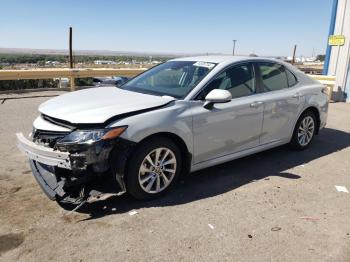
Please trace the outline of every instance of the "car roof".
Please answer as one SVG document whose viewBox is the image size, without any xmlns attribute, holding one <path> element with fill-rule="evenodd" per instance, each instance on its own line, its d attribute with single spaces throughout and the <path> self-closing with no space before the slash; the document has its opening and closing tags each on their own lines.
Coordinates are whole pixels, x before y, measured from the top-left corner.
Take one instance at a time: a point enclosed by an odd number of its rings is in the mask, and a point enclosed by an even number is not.
<svg viewBox="0 0 350 262">
<path fill-rule="evenodd" d="M 197 61 L 213 63 L 230 63 L 248 60 L 267 60 L 276 62 L 280 60 L 262 57 L 256 57 L 242 56 L 218 55 L 216 56 L 200 56 L 186 57 L 178 58 L 170 60 L 171 61 Z"/>
</svg>

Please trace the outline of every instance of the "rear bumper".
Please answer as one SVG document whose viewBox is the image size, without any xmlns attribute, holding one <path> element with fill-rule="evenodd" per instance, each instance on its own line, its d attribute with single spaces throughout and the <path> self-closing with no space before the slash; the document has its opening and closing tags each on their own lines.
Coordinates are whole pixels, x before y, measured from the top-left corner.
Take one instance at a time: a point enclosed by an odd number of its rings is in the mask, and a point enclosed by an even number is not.
<svg viewBox="0 0 350 262">
<path fill-rule="evenodd" d="M 16 135 L 19 149 L 26 154 L 29 159 L 51 166 L 55 166 L 67 169 L 71 169 L 71 164 L 69 154 L 68 152 L 61 152 L 53 149 L 38 145 L 30 141 L 24 137 L 22 133 L 17 133 Z"/>
</svg>

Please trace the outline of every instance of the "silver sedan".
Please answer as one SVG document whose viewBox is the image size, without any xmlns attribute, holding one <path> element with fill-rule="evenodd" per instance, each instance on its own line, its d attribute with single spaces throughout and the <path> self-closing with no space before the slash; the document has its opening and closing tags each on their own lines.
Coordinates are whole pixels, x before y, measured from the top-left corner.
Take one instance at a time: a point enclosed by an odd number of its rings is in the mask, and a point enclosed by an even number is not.
<svg viewBox="0 0 350 262">
<path fill-rule="evenodd" d="M 19 146 L 29 157 L 34 175 L 50 198 L 62 201 L 90 197 L 89 193 L 101 180 L 94 180 L 103 174 L 114 181 L 120 193 L 127 192 L 140 200 L 158 196 L 169 190 L 181 174 L 191 172 L 285 144 L 289 144 L 294 149 L 303 150 L 311 144 L 314 136 L 326 125 L 328 102 L 325 88 L 318 82 L 310 78 L 289 64 L 277 60 L 252 57 L 211 56 L 174 59 L 154 67 L 127 82 L 119 88 L 113 87 L 92 88 L 62 95 L 46 102 L 39 107 L 40 115 L 34 122 L 34 131 L 31 142 L 18 133 Z"/>
</svg>

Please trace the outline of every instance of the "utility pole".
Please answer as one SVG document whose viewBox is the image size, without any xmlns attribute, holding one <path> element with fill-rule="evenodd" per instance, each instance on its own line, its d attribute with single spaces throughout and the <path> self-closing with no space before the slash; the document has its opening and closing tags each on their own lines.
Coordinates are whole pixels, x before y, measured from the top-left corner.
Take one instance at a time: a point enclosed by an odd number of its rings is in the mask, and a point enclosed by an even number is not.
<svg viewBox="0 0 350 262">
<path fill-rule="evenodd" d="M 70 68 L 73 68 L 73 63 L 72 48 L 72 27 L 69 27 L 69 58 Z"/>
<path fill-rule="evenodd" d="M 72 47 L 72 27 L 69 27 L 69 61 L 70 67 L 72 70 L 73 66 L 73 62 Z M 70 85 L 71 91 L 74 91 L 75 89 L 75 80 L 72 76 L 70 79 Z"/>
<path fill-rule="evenodd" d="M 294 45 L 293 53 L 292 60 L 292 64 L 296 63 L 295 62 L 295 58 L 297 45 Z"/>
<path fill-rule="evenodd" d="M 235 51 L 236 41 L 238 40 L 232 40 L 233 42 L 233 53 L 232 51 L 233 57 L 235 55 Z"/>
</svg>

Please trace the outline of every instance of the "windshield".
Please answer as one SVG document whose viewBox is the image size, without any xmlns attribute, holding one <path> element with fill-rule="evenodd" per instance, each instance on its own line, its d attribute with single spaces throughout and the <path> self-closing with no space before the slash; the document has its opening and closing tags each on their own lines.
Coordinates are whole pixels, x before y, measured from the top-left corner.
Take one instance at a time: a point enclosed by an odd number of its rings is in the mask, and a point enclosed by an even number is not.
<svg viewBox="0 0 350 262">
<path fill-rule="evenodd" d="M 170 61 L 151 69 L 129 81 L 120 88 L 132 91 L 157 95 L 166 95 L 181 99 L 185 97 L 217 64 L 204 62 L 186 61 Z"/>
</svg>

